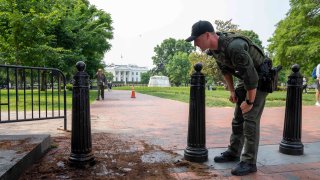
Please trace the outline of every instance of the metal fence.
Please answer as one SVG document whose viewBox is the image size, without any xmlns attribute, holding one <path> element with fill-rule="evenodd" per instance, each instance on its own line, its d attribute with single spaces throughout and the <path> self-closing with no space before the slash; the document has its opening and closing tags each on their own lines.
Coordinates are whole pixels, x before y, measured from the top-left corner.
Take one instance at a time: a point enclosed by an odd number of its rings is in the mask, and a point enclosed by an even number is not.
<svg viewBox="0 0 320 180">
<path fill-rule="evenodd" d="M 64 75 L 60 70 L 51 68 L 17 66 L 7 65 L 0 65 L 0 123 L 4 123 L 39 120 L 53 119 L 64 118 L 64 129 L 66 130 L 67 123 L 66 104 L 66 79 Z"/>
</svg>

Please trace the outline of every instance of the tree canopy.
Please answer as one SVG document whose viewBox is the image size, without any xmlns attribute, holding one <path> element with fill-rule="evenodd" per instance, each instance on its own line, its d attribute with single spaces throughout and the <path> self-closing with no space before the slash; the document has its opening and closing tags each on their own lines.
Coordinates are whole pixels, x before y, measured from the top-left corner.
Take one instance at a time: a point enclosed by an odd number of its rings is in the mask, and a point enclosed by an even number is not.
<svg viewBox="0 0 320 180">
<path fill-rule="evenodd" d="M 168 72 L 166 67 L 168 63 L 172 60 L 173 56 L 177 53 L 182 52 L 189 54 L 195 49 L 192 45 L 192 44 L 187 42 L 184 40 L 178 40 L 171 38 L 167 39 L 165 39 L 161 44 L 156 46 L 154 49 L 155 55 L 152 57 L 153 63 L 156 67 L 153 70 L 154 74 L 158 74 L 168 76 L 169 72 Z"/>
<path fill-rule="evenodd" d="M 87 64 L 87 71 L 92 77 L 98 68 L 104 67 L 103 58 L 105 52 L 111 48 L 109 40 L 113 38 L 113 29 L 111 25 L 112 21 L 110 15 L 102 10 L 98 10 L 95 6 L 91 6 L 87 0 L 40 0 L 34 1 L 12 0 L 0 0 L 0 63 L 14 64 L 19 65 L 32 66 L 49 67 L 58 68 L 70 76 L 73 72 L 76 62 L 82 60 Z"/>
<path fill-rule="evenodd" d="M 188 58 L 188 54 L 184 52 L 180 51 L 176 53 L 175 53 L 171 60 L 170 60 L 166 66 L 166 71 L 167 71 L 169 75 L 169 79 L 171 83 L 176 84 L 174 85 L 179 86 L 182 84 L 188 84 L 190 77 L 188 73 L 188 72 L 190 68 L 190 63 Z"/>
<path fill-rule="evenodd" d="M 202 72 L 205 74 L 208 81 L 213 81 L 217 82 L 220 81 L 224 81 L 223 77 L 219 69 L 218 68 L 217 64 L 213 57 L 209 56 L 204 53 L 200 53 L 194 52 L 189 55 L 190 67 L 189 72 L 190 76 L 194 71 L 194 67 L 193 67 L 196 63 L 200 62 L 203 64 L 203 68 Z"/>
<path fill-rule="evenodd" d="M 144 84 L 148 84 L 149 82 L 149 80 L 151 76 L 151 71 L 148 71 L 144 73 L 141 73 L 141 83 Z"/>
<path fill-rule="evenodd" d="M 264 49 L 263 45 L 262 47 L 262 42 L 259 38 L 259 35 L 254 32 L 255 31 L 249 30 L 240 30 L 239 33 L 240 34 L 245 36 L 249 38 L 251 41 L 262 49 Z"/>
<path fill-rule="evenodd" d="M 216 31 L 225 32 L 238 32 L 240 31 L 238 27 L 240 26 L 232 23 L 232 19 L 231 19 L 226 21 L 220 20 L 216 20 L 214 21 L 216 25 Z"/>
<path fill-rule="evenodd" d="M 319 0 L 290 0 L 290 9 L 285 18 L 278 23 L 275 31 L 272 38 L 269 39 L 270 44 L 268 48 L 270 54 L 277 64 L 281 64 L 285 67 L 290 67 L 296 63 L 301 65 L 302 71 L 306 71 L 311 77 L 311 73 L 316 64 L 320 63 L 320 5 Z"/>
</svg>

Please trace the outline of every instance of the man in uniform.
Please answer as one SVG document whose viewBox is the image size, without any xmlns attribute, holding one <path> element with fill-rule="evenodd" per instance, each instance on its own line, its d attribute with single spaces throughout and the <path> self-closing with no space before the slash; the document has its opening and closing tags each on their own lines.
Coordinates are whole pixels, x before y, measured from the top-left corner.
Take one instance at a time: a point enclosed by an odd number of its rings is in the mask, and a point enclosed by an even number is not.
<svg viewBox="0 0 320 180">
<path fill-rule="evenodd" d="M 207 52 L 207 54 L 215 58 L 227 84 L 230 92 L 230 96 L 229 100 L 233 103 L 236 103 L 233 120 L 232 121 L 232 133 L 230 139 L 230 144 L 227 150 L 214 158 L 214 161 L 218 163 L 241 161 L 230 171 L 234 175 L 245 175 L 257 171 L 256 165 L 259 142 L 260 119 L 264 108 L 266 97 L 268 93 L 257 89 L 259 78 L 257 69 L 265 59 L 263 52 L 254 52 L 250 45 L 251 41 L 244 38 L 228 38 L 227 34 L 220 33 L 216 33 L 211 23 L 207 21 L 197 21 L 192 27 L 192 32 L 190 37 L 185 40 L 188 42 L 194 41 L 194 45 Z M 238 86 L 235 89 L 233 81 L 233 76 L 236 76 L 240 78 Z M 252 57 L 252 53 L 255 53 L 254 57 Z M 241 154 L 243 147 L 244 147 L 243 153 Z"/>
<path fill-rule="evenodd" d="M 103 101 L 104 99 L 104 87 L 106 84 L 106 77 L 103 72 L 102 69 L 98 69 L 98 72 L 96 74 L 97 82 L 97 86 L 98 90 L 97 99 L 95 100 L 100 100 L 100 95 Z"/>
</svg>

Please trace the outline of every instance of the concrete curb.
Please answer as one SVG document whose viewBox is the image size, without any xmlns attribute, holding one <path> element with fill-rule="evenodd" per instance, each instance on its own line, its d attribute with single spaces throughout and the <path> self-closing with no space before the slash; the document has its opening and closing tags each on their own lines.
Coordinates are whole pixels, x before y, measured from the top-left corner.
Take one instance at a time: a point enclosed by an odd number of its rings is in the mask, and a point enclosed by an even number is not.
<svg viewBox="0 0 320 180">
<path fill-rule="evenodd" d="M 7 180 L 18 179 L 23 172 L 29 167 L 42 157 L 47 151 L 50 147 L 51 141 L 50 135 L 46 134 L 40 135 L 0 135 L 0 142 L 5 142 L 3 141 L 12 142 L 22 141 L 25 143 L 22 145 L 27 145 L 33 148 L 30 150 L 26 150 L 22 153 L 20 149 L 16 150 L 8 149 L 8 150 L 0 148 L 0 180 Z"/>
</svg>

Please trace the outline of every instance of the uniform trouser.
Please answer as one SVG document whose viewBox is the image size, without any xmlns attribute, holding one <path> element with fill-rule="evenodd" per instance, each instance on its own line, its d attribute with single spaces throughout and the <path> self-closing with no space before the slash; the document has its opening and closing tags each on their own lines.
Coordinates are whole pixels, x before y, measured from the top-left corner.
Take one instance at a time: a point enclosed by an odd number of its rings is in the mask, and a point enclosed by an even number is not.
<svg viewBox="0 0 320 180">
<path fill-rule="evenodd" d="M 100 99 L 100 94 L 101 96 L 101 98 L 105 99 L 104 98 L 104 86 L 102 85 L 98 85 L 98 94 L 97 99 Z"/>
<path fill-rule="evenodd" d="M 260 123 L 260 119 L 264 108 L 265 102 L 266 97 L 268 93 L 257 90 L 256 97 L 252 109 L 243 115 L 240 107 L 241 103 L 245 100 L 246 94 L 246 90 L 243 88 L 236 88 L 236 94 L 238 101 L 235 108 L 234 117 L 232 121 L 232 133 L 230 137 L 230 144 L 228 150 L 231 154 L 238 157 L 241 155 L 241 161 L 243 161 L 252 164 L 256 164 L 259 143 Z M 244 145 L 244 149 L 242 155 L 241 154 Z"/>
</svg>

